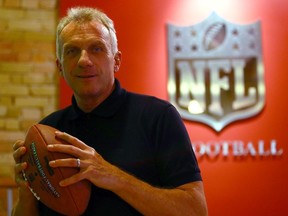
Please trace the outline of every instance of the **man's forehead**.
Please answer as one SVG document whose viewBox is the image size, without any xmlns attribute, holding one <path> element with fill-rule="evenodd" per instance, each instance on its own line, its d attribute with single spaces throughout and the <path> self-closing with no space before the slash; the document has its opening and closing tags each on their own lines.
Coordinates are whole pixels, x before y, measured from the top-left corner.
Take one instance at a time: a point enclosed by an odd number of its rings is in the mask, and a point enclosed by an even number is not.
<svg viewBox="0 0 288 216">
<path fill-rule="evenodd" d="M 60 34 L 60 38 L 63 39 L 67 38 L 65 37 L 70 37 L 76 35 L 90 34 L 92 35 L 94 34 L 104 38 L 107 37 L 109 37 L 109 32 L 107 28 L 101 23 L 97 21 L 83 22 L 80 23 L 71 21 L 73 22 L 71 22 L 65 26 Z"/>
</svg>

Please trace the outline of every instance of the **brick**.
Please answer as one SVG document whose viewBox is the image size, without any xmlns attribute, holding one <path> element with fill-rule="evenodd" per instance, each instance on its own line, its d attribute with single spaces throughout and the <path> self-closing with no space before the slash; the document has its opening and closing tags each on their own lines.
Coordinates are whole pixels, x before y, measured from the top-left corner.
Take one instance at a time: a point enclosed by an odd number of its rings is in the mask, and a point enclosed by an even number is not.
<svg viewBox="0 0 288 216">
<path fill-rule="evenodd" d="M 0 177 L 3 178 L 11 177 L 11 180 L 14 173 L 14 161 L 10 162 L 10 160 L 8 161 L 6 161 L 3 163 L 0 162 Z M 1 155 L 0 153 L 0 157 L 3 157 L 2 153 Z"/>
<path fill-rule="evenodd" d="M 30 9 L 34 9 L 38 8 L 38 0 L 22 0 L 22 7 L 25 8 Z"/>
<path fill-rule="evenodd" d="M 31 72 L 33 68 L 33 64 L 32 63 L 28 63 L 14 62 L 13 63 L 7 62 L 0 62 L 0 71 L 3 73 L 23 73 L 25 74 Z"/>
<path fill-rule="evenodd" d="M 11 79 L 12 83 L 16 84 L 20 84 L 23 83 L 23 75 L 15 74 L 16 75 L 11 75 Z"/>
<path fill-rule="evenodd" d="M 15 9 L 5 8 L 0 8 L 0 19 L 10 20 L 13 19 L 18 19 L 23 18 L 25 13 L 24 10 Z M 7 0 L 5 1 L 10 1 L 8 0 Z"/>
<path fill-rule="evenodd" d="M 56 107 L 58 104 L 58 98 L 56 97 L 49 97 L 49 105 L 47 106 Z"/>
<path fill-rule="evenodd" d="M 48 22 L 49 23 L 55 23 L 56 21 L 57 11 L 51 10 L 46 10 L 40 9 L 42 10 L 27 10 L 24 15 L 25 18 L 35 19 L 43 22 L 44 21 Z M 45 1 L 49 2 L 46 0 L 45 0 Z"/>
<path fill-rule="evenodd" d="M 23 77 L 23 83 L 28 84 L 43 84 L 47 82 L 46 77 L 46 75 L 45 74 L 35 73 L 31 73 L 27 74 L 27 75 Z"/>
<path fill-rule="evenodd" d="M 45 42 L 55 42 L 55 34 L 52 32 L 43 31 L 39 32 L 26 32 L 23 34 L 25 42 L 26 41 L 31 41 L 40 42 L 38 41 Z"/>
<path fill-rule="evenodd" d="M 22 113 L 21 115 L 22 119 L 29 120 L 27 119 L 32 120 L 38 120 L 42 117 L 42 113 L 40 109 L 38 108 L 39 109 L 35 108 L 24 108 L 22 109 Z"/>
<path fill-rule="evenodd" d="M 23 43 L 24 42 L 18 43 L 20 42 L 15 42 L 13 46 L 12 48 L 11 46 L 10 52 L 19 54 L 17 55 L 29 55 L 32 62 L 33 62 L 32 56 L 34 59 L 34 56 L 40 55 L 42 59 L 45 59 L 45 63 L 48 59 L 49 60 L 54 62 L 55 57 L 54 53 L 55 51 L 54 44 L 42 42 L 37 42 L 31 43 L 27 42 Z M 25 50 L 25 52 L 23 52 L 19 53 L 19 50 Z M 6 50 L 5 54 L 7 52 Z M 0 53 L 1 55 L 1 50 Z M 0 46 L 1 48 L 1 44 Z"/>
<path fill-rule="evenodd" d="M 10 149 L 9 150 L 13 149 L 12 148 L 13 143 L 17 140 L 23 140 L 25 137 L 26 132 L 24 131 L 8 131 L 0 130 L 0 148 L 3 145 L 10 145 Z"/>
<path fill-rule="evenodd" d="M 5 152 L 1 152 L 0 155 L 1 160 L 0 158 L 0 164 L 5 165 L 14 165 L 13 152 L 14 151 L 9 150 L 11 151 Z"/>
<path fill-rule="evenodd" d="M 31 62 L 32 61 L 36 63 L 37 62 L 41 63 L 39 62 L 43 62 L 52 61 L 53 59 L 52 57 L 54 56 L 50 54 L 50 55 L 45 54 L 47 53 L 40 52 L 42 53 L 34 53 L 31 58 Z"/>
<path fill-rule="evenodd" d="M 11 50 L 14 44 L 15 43 L 13 43 L 6 41 L 1 41 L 0 44 L 0 50 L 1 48 L 0 52 L 2 52 L 4 50 Z"/>
<path fill-rule="evenodd" d="M 0 36 L 0 40 L 3 41 L 23 41 L 23 32 L 19 31 L 3 31 L 5 32 L 1 32 Z"/>
<path fill-rule="evenodd" d="M 12 96 L 15 95 L 27 95 L 29 94 L 29 90 L 27 86 L 21 85 L 15 85 L 11 84 L 9 85 L 2 85 L 0 89 L 0 95 L 5 95 L 3 96 L 8 95 Z"/>
<path fill-rule="evenodd" d="M 40 97 L 16 97 L 15 100 L 15 104 L 16 106 L 25 107 L 44 107 L 48 105 L 49 103 L 49 102 L 48 98 Z"/>
<path fill-rule="evenodd" d="M 0 163 L 2 164 L 6 164 L 6 163 L 10 164 L 14 164 L 14 161 L 13 156 L 11 151 L 9 152 L 4 152 L 0 153 Z"/>
<path fill-rule="evenodd" d="M 54 54 L 55 57 L 55 43 L 53 42 L 54 43 L 48 42 L 50 43 L 46 42 L 47 43 L 41 42 L 43 43 L 38 43 L 37 46 L 37 50 L 40 52 L 48 52 Z M 54 57 L 53 61 L 54 63 L 54 59 L 55 59 Z M 35 42 L 34 45 L 35 47 Z"/>
<path fill-rule="evenodd" d="M 8 21 L 6 20 L 4 20 L 0 18 L 0 32 L 8 30 L 7 29 L 8 25 Z"/>
<path fill-rule="evenodd" d="M 23 53 L 18 53 L 17 58 L 18 61 L 21 62 L 31 62 L 35 63 L 36 62 L 40 62 L 47 61 L 47 57 L 46 59 L 42 57 L 43 55 L 43 54 L 38 54 L 37 52 L 33 52 L 33 50 L 29 51 L 31 52 Z M 39 55 L 40 57 L 35 58 L 35 56 L 36 56 Z M 44 55 L 45 56 L 45 53 Z"/>
<path fill-rule="evenodd" d="M 18 52 L 20 50 L 25 50 L 25 52 L 33 52 L 38 49 L 37 47 L 37 43 L 31 41 L 27 41 L 23 43 L 23 41 L 16 41 L 18 42 L 13 42 L 11 47 L 9 48 L 16 52 Z"/>
<path fill-rule="evenodd" d="M 1 94 L 0 100 L 0 104 L 3 105 L 7 106 L 12 105 L 12 98 L 8 96 L 2 96 Z"/>
<path fill-rule="evenodd" d="M 11 31 L 28 31 L 37 32 L 41 31 L 41 22 L 40 24 L 37 20 L 31 19 L 20 19 L 22 20 L 12 19 L 14 20 L 9 20 L 8 25 L 8 30 Z"/>
<path fill-rule="evenodd" d="M 5 116 L 7 113 L 7 107 L 2 105 L 0 105 L 0 116 Z"/>
<path fill-rule="evenodd" d="M 44 0 L 39 0 L 39 6 L 40 8 L 44 8 L 51 9 L 56 8 L 58 1 L 56 0 L 48 0 L 50 1 Z"/>
<path fill-rule="evenodd" d="M 5 124 L 5 129 L 10 130 L 18 130 L 20 128 L 19 121 L 18 119 L 6 119 Z"/>
<path fill-rule="evenodd" d="M 35 63 L 34 65 L 33 72 L 40 73 L 38 72 L 45 73 L 55 76 L 54 75 L 56 70 L 56 65 L 54 61 L 53 62 L 39 63 Z"/>
<path fill-rule="evenodd" d="M 57 85 L 57 84 L 59 81 L 60 75 L 57 73 L 59 72 L 55 73 L 46 74 L 47 78 L 48 81 L 49 79 L 50 83 L 53 83 Z"/>
<path fill-rule="evenodd" d="M 18 119 L 21 115 L 21 108 L 16 106 L 7 106 L 7 109 L 6 118 L 16 118 Z"/>
<path fill-rule="evenodd" d="M 4 6 L 7 7 L 20 7 L 21 5 L 21 1 L 19 0 L 5 0 L 4 2 Z"/>
<path fill-rule="evenodd" d="M 39 96 L 51 96 L 56 95 L 56 86 L 54 85 L 47 85 L 43 86 L 43 85 L 41 86 L 32 86 L 30 89 L 32 95 Z"/>
<path fill-rule="evenodd" d="M 23 42 L 21 43 L 30 41 L 37 42 L 50 42 L 54 43 L 55 41 L 55 30 L 52 32 L 48 32 L 41 29 L 42 30 L 38 32 L 34 31 L 32 32 L 21 30 L 7 31 L 1 32 L 0 37 L 0 41 Z"/>
<path fill-rule="evenodd" d="M 12 46 L 12 44 L 13 43 L 9 42 L 4 44 L 2 42 L 0 45 L 0 54 L 3 55 L 13 53 L 12 48 L 11 50 Z M 2 58 L 1 61 L 3 61 Z"/>
<path fill-rule="evenodd" d="M 54 22 L 42 22 L 41 25 L 43 30 L 49 32 L 53 34 L 53 37 L 56 32 L 56 23 Z"/>
<path fill-rule="evenodd" d="M 24 62 L 28 62 L 32 61 L 32 54 L 27 52 L 23 52 L 25 53 L 18 53 L 17 56 L 16 61 Z"/>
<path fill-rule="evenodd" d="M 1 71 L 0 74 L 0 84 L 6 84 L 11 82 L 11 80 L 10 77 L 11 79 L 10 75 L 6 74 L 1 74 Z"/>
<path fill-rule="evenodd" d="M 12 140 L 14 141 L 10 141 L 10 143 L 7 143 L 7 141 L 4 143 L 0 143 L 0 152 L 4 152 L 11 151 L 13 143 L 17 140 Z"/>
<path fill-rule="evenodd" d="M 4 118 L 0 118 L 0 130 L 4 128 L 5 122 Z"/>
<path fill-rule="evenodd" d="M 0 59 L 3 61 L 11 62 L 15 62 L 17 59 L 17 54 L 15 53 L 11 53 L 11 50 L 10 52 L 2 53 L 4 52 L 0 53 Z"/>
</svg>

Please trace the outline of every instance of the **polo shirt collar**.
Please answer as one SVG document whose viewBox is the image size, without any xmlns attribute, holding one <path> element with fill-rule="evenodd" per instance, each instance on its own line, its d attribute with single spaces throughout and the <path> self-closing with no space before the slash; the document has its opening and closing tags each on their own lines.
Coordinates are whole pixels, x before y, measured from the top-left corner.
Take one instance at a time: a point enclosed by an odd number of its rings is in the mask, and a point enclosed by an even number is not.
<svg viewBox="0 0 288 216">
<path fill-rule="evenodd" d="M 120 83 L 116 78 L 115 81 L 115 87 L 113 91 L 102 103 L 89 113 L 86 113 L 81 110 L 78 106 L 76 100 L 74 96 L 72 98 L 72 112 L 70 116 L 72 120 L 81 117 L 89 115 L 101 117 L 110 117 L 114 115 L 116 113 L 123 103 L 125 99 L 126 94 L 126 90 L 121 88 Z"/>
</svg>

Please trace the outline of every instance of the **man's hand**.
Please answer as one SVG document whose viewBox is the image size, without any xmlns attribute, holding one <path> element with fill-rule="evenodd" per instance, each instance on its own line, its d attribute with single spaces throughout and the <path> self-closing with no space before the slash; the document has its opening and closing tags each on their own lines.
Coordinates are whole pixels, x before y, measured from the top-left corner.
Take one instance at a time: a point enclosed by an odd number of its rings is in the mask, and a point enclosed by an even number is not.
<svg viewBox="0 0 288 216">
<path fill-rule="evenodd" d="M 27 168 L 27 163 L 25 162 L 21 163 L 21 157 L 26 153 L 26 149 L 24 146 L 24 141 L 20 140 L 18 140 L 14 143 L 13 147 L 14 153 L 13 151 L 13 156 L 15 163 L 14 169 L 15 173 L 15 180 L 16 184 L 20 187 L 27 187 L 28 185 L 27 181 L 23 178 L 22 171 Z"/>
<path fill-rule="evenodd" d="M 62 180 L 60 183 L 61 186 L 67 186 L 75 183 L 84 179 L 88 180 L 95 185 L 103 189 L 112 190 L 112 186 L 115 186 L 114 182 L 122 173 L 122 171 L 108 162 L 104 160 L 102 156 L 95 151 L 95 149 L 87 145 L 80 140 L 66 133 L 60 132 L 56 132 L 56 136 L 61 139 L 67 142 L 72 145 L 62 144 L 51 144 L 47 146 L 48 150 L 55 152 L 59 152 L 71 155 L 74 157 L 63 159 L 59 159 L 52 161 L 48 164 L 52 167 L 78 167 L 78 158 L 80 161 L 80 172 L 74 175 L 69 178 Z"/>
<path fill-rule="evenodd" d="M 13 210 L 12 215 L 15 216 L 19 215 L 24 216 L 33 215 L 37 216 L 38 214 L 37 200 L 31 192 L 28 186 L 29 186 L 27 181 L 24 178 L 22 173 L 27 167 L 27 163 L 25 162 L 21 163 L 21 157 L 25 154 L 27 150 L 24 146 L 24 141 L 20 140 L 19 140 L 14 143 L 13 147 L 14 153 L 13 151 L 13 156 L 15 163 L 14 169 L 15 175 L 15 181 L 18 186 L 19 190 L 19 197 L 17 202 Z"/>
</svg>

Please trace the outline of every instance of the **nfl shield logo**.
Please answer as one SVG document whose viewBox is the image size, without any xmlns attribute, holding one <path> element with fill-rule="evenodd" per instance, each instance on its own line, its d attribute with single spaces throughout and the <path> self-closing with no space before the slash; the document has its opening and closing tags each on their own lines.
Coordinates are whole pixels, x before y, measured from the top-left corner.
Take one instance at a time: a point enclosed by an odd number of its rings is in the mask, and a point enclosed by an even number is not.
<svg viewBox="0 0 288 216">
<path fill-rule="evenodd" d="M 251 117 L 257 114 L 263 109 L 265 102 L 265 94 L 264 69 L 262 55 L 261 28 L 259 21 L 248 25 L 240 25 L 229 22 L 219 17 L 216 13 L 212 13 L 208 18 L 200 23 L 189 26 L 179 26 L 168 24 L 167 28 L 169 65 L 168 87 L 169 99 L 172 104 L 177 108 L 183 119 L 200 122 L 208 125 L 217 131 L 221 131 L 225 126 L 235 121 Z"/>
</svg>

